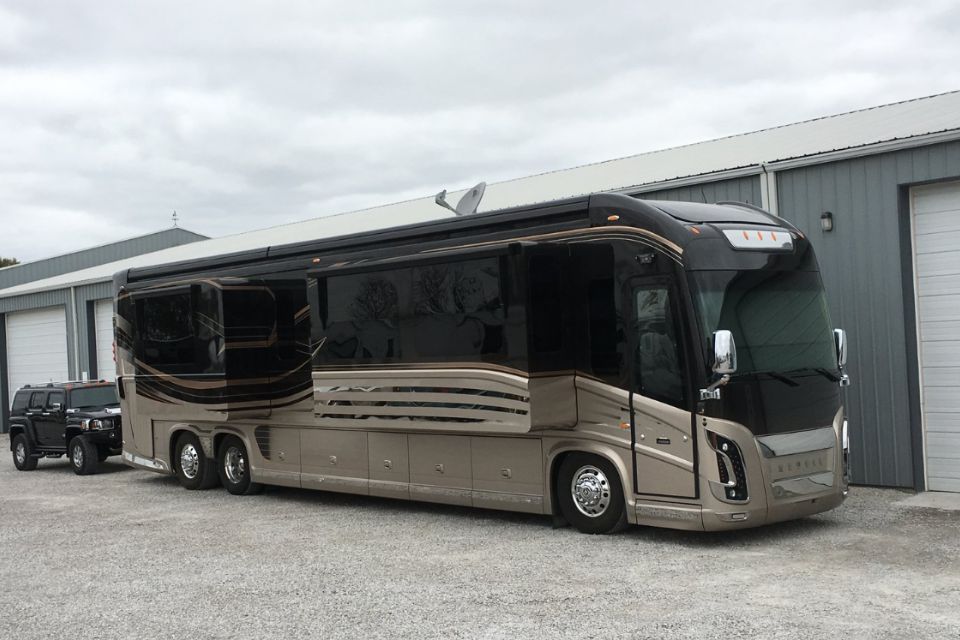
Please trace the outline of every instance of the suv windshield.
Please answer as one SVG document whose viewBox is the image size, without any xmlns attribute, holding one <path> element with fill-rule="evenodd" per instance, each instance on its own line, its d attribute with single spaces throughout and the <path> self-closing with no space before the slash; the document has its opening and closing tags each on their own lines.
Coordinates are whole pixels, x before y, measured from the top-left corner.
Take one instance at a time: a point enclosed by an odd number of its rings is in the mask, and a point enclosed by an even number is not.
<svg viewBox="0 0 960 640">
<path fill-rule="evenodd" d="M 119 402 L 116 387 L 112 385 L 108 385 L 75 389 L 71 393 L 71 407 L 77 409 L 86 409 L 113 406 L 119 406 Z"/>
<path fill-rule="evenodd" d="M 752 271 L 698 271 L 690 274 L 696 308 L 704 335 L 704 347 L 709 351 L 713 332 L 720 329 L 731 330 L 736 343 L 738 364 L 737 375 L 767 372 L 787 372 L 805 370 L 832 372 L 837 369 L 834 341 L 828 310 L 821 280 L 817 272 L 756 270 Z"/>
</svg>

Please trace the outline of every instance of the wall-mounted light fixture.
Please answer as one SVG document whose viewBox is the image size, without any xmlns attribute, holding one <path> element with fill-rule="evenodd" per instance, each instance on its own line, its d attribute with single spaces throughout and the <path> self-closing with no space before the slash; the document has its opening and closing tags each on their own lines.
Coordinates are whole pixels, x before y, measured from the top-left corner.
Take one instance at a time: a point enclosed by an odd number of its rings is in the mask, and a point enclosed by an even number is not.
<svg viewBox="0 0 960 640">
<path fill-rule="evenodd" d="M 820 217 L 821 228 L 823 232 L 831 232 L 833 229 L 833 214 L 829 211 L 825 211 Z"/>
</svg>

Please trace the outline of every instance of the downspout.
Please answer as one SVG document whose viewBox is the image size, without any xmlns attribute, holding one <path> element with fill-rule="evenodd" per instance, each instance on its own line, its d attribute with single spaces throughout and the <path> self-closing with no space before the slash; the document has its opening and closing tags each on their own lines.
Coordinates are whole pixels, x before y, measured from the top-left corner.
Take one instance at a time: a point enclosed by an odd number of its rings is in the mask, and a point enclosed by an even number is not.
<svg viewBox="0 0 960 640">
<path fill-rule="evenodd" d="M 768 171 L 766 162 L 760 162 L 759 166 L 762 172 L 760 176 L 761 182 L 761 207 L 776 216 L 779 216 L 778 211 L 778 204 L 777 181 L 776 172 L 772 170 Z"/>
</svg>

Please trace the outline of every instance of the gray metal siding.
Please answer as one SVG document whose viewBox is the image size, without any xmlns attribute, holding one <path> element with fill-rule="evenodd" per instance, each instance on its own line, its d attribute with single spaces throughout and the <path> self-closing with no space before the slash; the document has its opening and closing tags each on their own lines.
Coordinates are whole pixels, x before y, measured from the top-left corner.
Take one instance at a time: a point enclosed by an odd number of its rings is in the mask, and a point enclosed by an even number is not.
<svg viewBox="0 0 960 640">
<path fill-rule="evenodd" d="M 909 372 L 916 369 L 912 315 L 913 311 L 912 290 L 905 290 L 903 272 L 912 268 L 902 258 L 909 255 L 909 236 L 904 237 L 903 217 L 910 214 L 903 209 L 903 193 L 908 185 L 960 176 L 960 143 L 953 142 L 780 172 L 777 177 L 779 213 L 807 233 L 818 255 L 835 325 L 846 328 L 850 343 L 849 368 L 853 383 L 848 392 L 848 408 L 851 424 L 853 481 L 862 484 L 913 487 L 916 482 L 914 430 L 918 428 Z M 832 233 L 821 233 L 819 217 L 825 210 L 833 213 L 835 227 Z"/>
<path fill-rule="evenodd" d="M 760 176 L 750 176 L 746 177 L 668 189 L 654 190 L 634 194 L 643 199 L 658 200 L 700 202 L 713 203 L 723 201 L 733 201 L 744 202 L 760 206 L 761 199 Z"/>
<path fill-rule="evenodd" d="M 63 255 L 0 269 L 0 289 L 83 269 L 102 264 L 200 240 L 207 237 L 176 227 L 170 229 L 134 238 L 78 251 Z"/>
</svg>

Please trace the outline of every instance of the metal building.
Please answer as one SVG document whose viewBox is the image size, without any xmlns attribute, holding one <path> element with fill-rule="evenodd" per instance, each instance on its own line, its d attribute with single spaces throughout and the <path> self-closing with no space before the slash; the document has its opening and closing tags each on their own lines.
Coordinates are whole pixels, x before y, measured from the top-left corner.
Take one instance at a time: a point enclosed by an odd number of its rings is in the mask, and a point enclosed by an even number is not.
<svg viewBox="0 0 960 640">
<path fill-rule="evenodd" d="M 0 397 L 3 409 L 0 413 L 2 432 L 7 430 L 6 420 L 13 391 L 25 384 L 81 378 L 85 374 L 91 378 L 113 378 L 112 329 L 112 293 L 109 283 L 83 283 L 74 279 L 61 288 L 18 295 L 4 295 L 10 291 L 32 287 L 32 283 L 60 276 L 69 279 L 79 270 L 202 240 L 206 237 L 178 227 L 59 256 L 19 264 L 0 269 Z"/>
<path fill-rule="evenodd" d="M 758 204 L 804 229 L 818 251 L 835 324 L 847 329 L 850 342 L 849 371 L 854 382 L 847 393 L 853 444 L 853 478 L 856 483 L 960 492 L 960 92 L 953 92 L 489 185 L 482 207 L 483 211 L 599 191 L 619 191 L 645 198 L 715 202 L 733 200 Z M 450 216 L 431 197 L 201 242 L 0 289 L 0 313 L 26 296 L 61 296 L 71 288 L 96 287 L 98 297 L 107 295 L 111 273 L 134 266 L 168 262 Z M 93 363 L 93 355 L 76 354 L 70 362 Z"/>
</svg>

